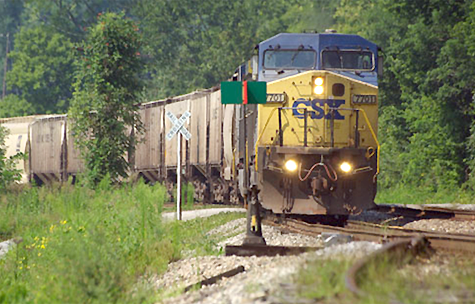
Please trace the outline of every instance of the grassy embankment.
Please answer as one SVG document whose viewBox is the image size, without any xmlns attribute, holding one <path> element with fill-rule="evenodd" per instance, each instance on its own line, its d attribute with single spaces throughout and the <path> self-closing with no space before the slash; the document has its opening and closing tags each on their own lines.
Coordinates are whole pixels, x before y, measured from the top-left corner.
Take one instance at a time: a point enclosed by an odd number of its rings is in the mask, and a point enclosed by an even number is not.
<svg viewBox="0 0 475 304">
<path fill-rule="evenodd" d="M 147 276 L 165 271 L 169 262 L 180 259 L 182 251 L 192 251 L 198 254 L 217 254 L 214 244 L 220 240 L 205 235 L 207 231 L 228 221 L 243 216 L 242 214 L 229 214 L 183 222 L 162 222 L 161 213 L 166 196 L 166 189 L 159 185 L 151 187 L 140 183 L 133 186 L 127 185 L 115 188 L 103 182 L 95 191 L 77 186 L 31 188 L 15 193 L 5 194 L 0 197 L 0 234 L 4 238 L 21 237 L 24 241 L 0 260 L 0 303 L 154 303 L 158 294 L 145 284 L 141 284 Z"/>
<path fill-rule="evenodd" d="M 435 191 L 428 188 L 415 187 L 409 186 L 398 186 L 387 189 L 379 189 L 376 198 L 376 203 L 393 204 L 468 204 L 475 204 L 474 194 L 473 191 L 461 189 L 449 190 L 448 189 Z"/>
<path fill-rule="evenodd" d="M 469 301 L 475 300 L 475 293 L 472 288 L 475 284 L 475 261 L 471 258 L 449 257 L 445 256 L 443 262 L 435 263 L 422 260 L 412 263 L 407 262 L 402 268 L 387 260 L 376 264 L 369 265 L 359 276 L 360 288 L 364 292 L 363 296 L 357 297 L 346 288 L 345 281 L 345 274 L 354 261 L 343 259 L 321 260 L 310 263 L 305 269 L 301 270 L 296 279 L 300 296 L 305 298 L 316 299 L 318 303 L 389 303 L 395 300 L 399 303 L 433 303 L 437 299 L 441 303 L 448 303 L 454 300 L 450 296 L 450 294 Z"/>
</svg>

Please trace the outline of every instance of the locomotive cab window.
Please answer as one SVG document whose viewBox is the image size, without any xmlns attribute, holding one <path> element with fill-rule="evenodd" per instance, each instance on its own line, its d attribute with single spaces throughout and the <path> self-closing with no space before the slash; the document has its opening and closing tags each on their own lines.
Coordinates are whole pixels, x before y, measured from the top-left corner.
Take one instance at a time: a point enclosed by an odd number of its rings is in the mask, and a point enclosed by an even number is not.
<svg viewBox="0 0 475 304">
<path fill-rule="evenodd" d="M 374 69 L 374 57 L 372 52 L 368 51 L 357 51 L 359 50 L 352 51 L 326 50 L 322 52 L 322 65 L 324 69 L 340 69 L 351 70 L 366 71 L 370 71 Z"/>
<path fill-rule="evenodd" d="M 264 53 L 264 67 L 268 69 L 312 69 L 315 67 L 316 57 L 316 52 L 313 50 L 286 50 L 280 49 L 278 50 L 266 50 Z"/>
</svg>

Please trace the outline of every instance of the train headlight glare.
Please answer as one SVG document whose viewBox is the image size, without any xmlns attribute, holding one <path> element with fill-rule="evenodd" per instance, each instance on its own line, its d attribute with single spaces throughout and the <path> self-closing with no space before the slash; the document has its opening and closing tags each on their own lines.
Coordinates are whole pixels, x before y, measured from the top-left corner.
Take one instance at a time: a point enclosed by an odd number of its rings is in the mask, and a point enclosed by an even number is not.
<svg viewBox="0 0 475 304">
<path fill-rule="evenodd" d="M 297 167 L 297 163 L 293 160 L 287 160 L 285 164 L 285 169 L 288 171 L 292 172 L 296 170 L 298 166 Z"/>
<path fill-rule="evenodd" d="M 318 77 L 316 78 L 315 78 L 314 82 L 316 86 L 322 86 L 324 81 L 322 77 Z"/>
<path fill-rule="evenodd" d="M 324 90 L 323 86 L 321 85 L 317 85 L 314 89 L 314 93 L 318 95 L 319 95 L 323 94 Z"/>
<path fill-rule="evenodd" d="M 343 162 L 340 166 L 340 168 L 343 172 L 347 173 L 351 171 L 352 170 L 352 166 L 347 162 Z"/>
</svg>

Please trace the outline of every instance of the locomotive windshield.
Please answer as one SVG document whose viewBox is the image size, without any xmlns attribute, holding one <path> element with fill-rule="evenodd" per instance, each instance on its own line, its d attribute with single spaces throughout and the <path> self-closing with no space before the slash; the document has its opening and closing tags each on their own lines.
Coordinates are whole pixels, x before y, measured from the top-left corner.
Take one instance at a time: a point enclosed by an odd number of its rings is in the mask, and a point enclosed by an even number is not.
<svg viewBox="0 0 475 304">
<path fill-rule="evenodd" d="M 374 69 L 374 61 L 372 52 L 368 51 L 350 51 L 330 50 L 326 50 L 322 52 L 322 65 L 324 69 L 343 69 L 363 71 L 365 70 L 369 71 Z"/>
<path fill-rule="evenodd" d="M 313 69 L 315 66 L 316 56 L 316 52 L 313 50 L 280 50 L 268 50 L 264 52 L 264 67 L 270 69 Z"/>
</svg>

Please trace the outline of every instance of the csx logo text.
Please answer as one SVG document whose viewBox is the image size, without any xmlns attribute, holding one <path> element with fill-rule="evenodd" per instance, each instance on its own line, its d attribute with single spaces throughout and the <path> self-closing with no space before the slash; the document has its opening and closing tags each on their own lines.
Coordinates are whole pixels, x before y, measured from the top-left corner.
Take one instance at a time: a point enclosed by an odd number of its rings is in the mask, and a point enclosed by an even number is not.
<svg viewBox="0 0 475 304">
<path fill-rule="evenodd" d="M 292 107 L 294 108 L 292 112 L 294 116 L 300 119 L 304 119 L 304 115 L 302 110 L 296 109 L 299 105 L 303 105 L 308 107 L 310 106 L 315 111 L 308 111 L 308 116 L 312 119 L 321 119 L 325 117 L 327 119 L 331 119 L 331 111 L 325 115 L 324 107 L 326 103 L 330 108 L 338 108 L 345 103 L 345 100 L 325 99 L 315 99 L 311 101 L 303 98 L 299 98 L 293 103 Z M 345 117 L 336 109 L 334 112 L 334 120 L 344 120 Z"/>
</svg>

